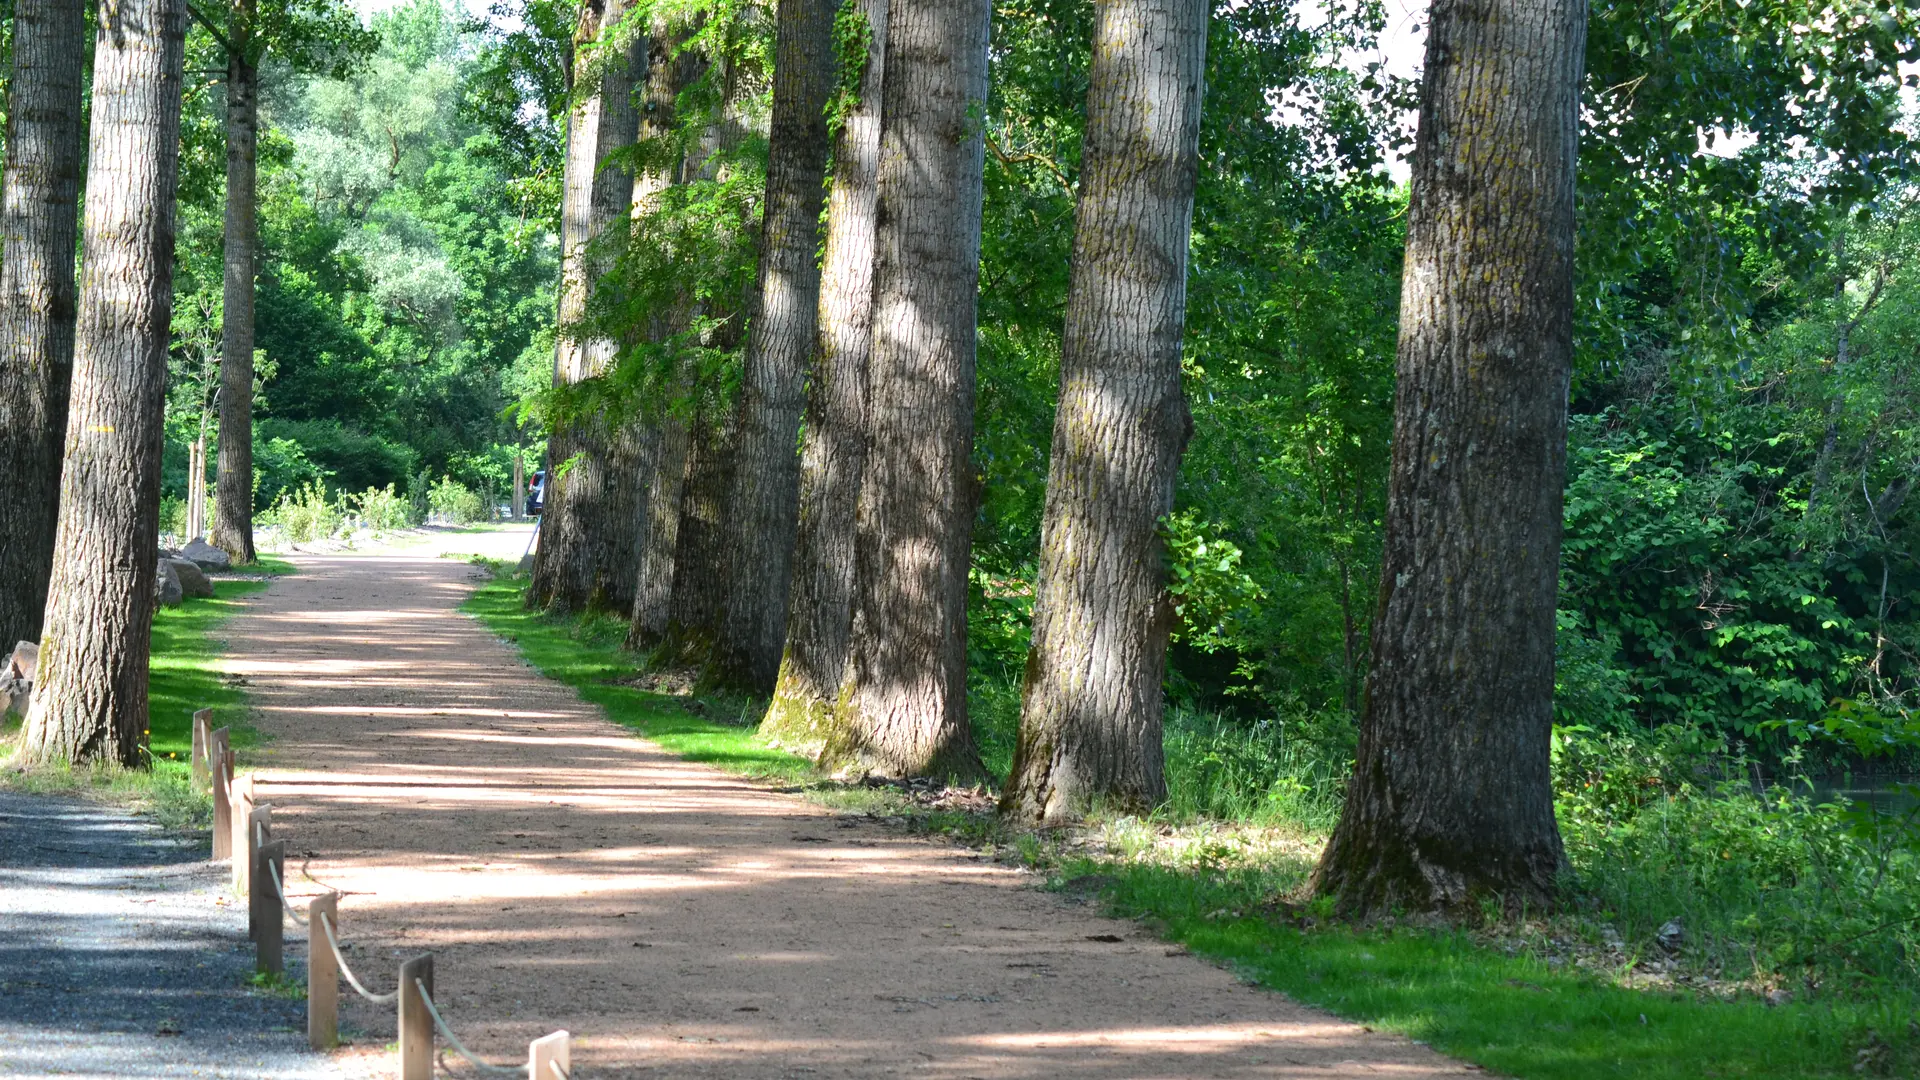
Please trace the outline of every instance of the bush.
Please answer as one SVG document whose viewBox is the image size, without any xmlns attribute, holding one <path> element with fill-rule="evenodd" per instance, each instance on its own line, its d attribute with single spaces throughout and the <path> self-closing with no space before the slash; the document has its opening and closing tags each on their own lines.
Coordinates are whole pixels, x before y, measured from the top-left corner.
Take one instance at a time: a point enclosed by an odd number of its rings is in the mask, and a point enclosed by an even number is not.
<svg viewBox="0 0 1920 1080">
<path fill-rule="evenodd" d="M 1841 988 L 1879 981 L 1911 985 L 1920 978 L 1920 836 L 1913 813 L 1878 813 L 1840 799 L 1820 799 L 1804 777 L 1766 783 L 1751 759 L 1730 750 L 1721 737 L 1695 728 L 1670 727 L 1652 732 L 1596 734 L 1562 729 L 1554 737 L 1558 812 L 1579 905 L 1651 953 L 1654 936 L 1669 920 L 1680 919 L 1688 953 L 1723 978 Z"/>
<path fill-rule="evenodd" d="M 394 486 L 390 484 L 382 488 L 370 488 L 361 494 L 351 498 L 356 516 L 361 526 L 370 530 L 381 531 L 403 529 L 414 523 L 410 503 L 396 494 Z"/>
<path fill-rule="evenodd" d="M 297 542 L 309 542 L 336 536 L 346 519 L 342 507 L 328 499 L 324 485 L 311 482 L 301 486 L 297 492 L 283 492 L 275 506 L 258 518 L 261 525 L 276 525 L 284 529 L 288 539 Z"/>
<path fill-rule="evenodd" d="M 299 454 L 316 475 L 297 477 L 286 486 L 324 478 L 335 490 L 356 491 L 393 485 L 397 488 L 404 486 L 417 464 L 415 450 L 377 435 L 369 434 L 328 419 L 295 421 L 269 418 L 259 424 L 260 439 L 271 443 L 281 439 L 298 448 Z"/>
<path fill-rule="evenodd" d="M 166 496 L 161 499 L 159 519 L 159 532 L 163 538 L 180 539 L 186 523 L 187 511 L 187 503 L 185 499 L 173 496 Z"/>
<path fill-rule="evenodd" d="M 445 522 L 451 524 L 468 524 L 490 519 L 488 509 L 480 496 L 449 477 L 443 476 L 442 480 L 428 492 L 428 501 L 432 512 Z"/>
</svg>

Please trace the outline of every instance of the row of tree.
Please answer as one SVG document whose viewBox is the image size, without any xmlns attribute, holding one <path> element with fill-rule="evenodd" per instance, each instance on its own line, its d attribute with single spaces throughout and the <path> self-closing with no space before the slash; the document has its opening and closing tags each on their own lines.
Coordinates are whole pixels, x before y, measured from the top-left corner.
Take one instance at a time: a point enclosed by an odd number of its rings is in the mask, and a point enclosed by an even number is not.
<svg viewBox="0 0 1920 1080">
<path fill-rule="evenodd" d="M 220 466 L 213 537 L 241 561 L 253 560 L 251 430 L 254 348 L 258 70 L 269 48 L 310 69 L 344 69 L 372 43 L 350 10 L 324 0 L 261 6 L 241 0 L 211 16 L 179 0 L 89 7 L 81 0 L 29 0 L 13 8 L 0 285 L 6 316 L 0 335 L 0 372 L 13 392 L 0 407 L 0 436 L 8 465 L 0 482 L 7 527 L 0 549 L 0 635 L 41 641 L 41 663 L 22 753 L 32 761 L 144 763 L 147 673 L 157 554 L 163 432 L 173 310 L 182 109 L 188 17 L 200 21 L 218 47 L 227 94 Z M 90 91 L 83 96 L 88 24 L 95 22 Z M 78 221 L 83 174 L 85 221 Z"/>
<path fill-rule="evenodd" d="M 753 70 L 720 71 L 701 128 L 689 137 L 669 119 L 695 81 L 737 62 L 682 9 L 608 1 L 584 6 L 576 38 L 565 186 L 559 387 L 550 444 L 554 476 L 528 601 L 539 608 L 630 613 L 633 643 L 773 699 L 762 732 L 837 767 L 971 780 L 983 772 L 966 716 L 968 566 L 978 494 L 972 448 L 990 6 L 981 0 L 848 3 L 789 0 L 778 5 L 757 278 L 741 296 L 646 290 L 613 269 L 623 249 L 645 260 L 673 241 L 649 226 L 677 181 L 726 177 L 736 88 Z M 1421 94 L 1400 345 L 1400 394 L 1382 609 L 1357 779 L 1321 880 L 1354 907 L 1458 905 L 1487 890 L 1545 900 L 1562 864 L 1547 778 L 1567 395 L 1572 353 L 1574 174 L 1586 6 L 1572 0 L 1509 0 L 1488 6 L 1435 5 Z M 1103 0 L 1095 5 L 1071 267 L 1019 740 L 1002 805 L 1026 820 L 1055 823 L 1099 802 L 1144 808 L 1162 799 L 1161 726 L 1166 649 L 1175 618 L 1164 540 L 1191 421 L 1181 386 L 1187 267 L 1210 9 L 1198 0 Z M 592 391 L 664 339 L 709 345 L 740 326 L 748 312 L 739 388 L 730 405 L 700 398 L 683 366 L 627 392 L 623 411 Z"/>
</svg>

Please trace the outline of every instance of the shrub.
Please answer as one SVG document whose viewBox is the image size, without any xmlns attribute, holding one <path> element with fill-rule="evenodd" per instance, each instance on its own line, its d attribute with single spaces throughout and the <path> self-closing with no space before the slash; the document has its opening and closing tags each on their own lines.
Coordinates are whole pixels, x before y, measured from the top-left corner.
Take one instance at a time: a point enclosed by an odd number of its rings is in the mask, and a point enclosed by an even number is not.
<svg viewBox="0 0 1920 1080">
<path fill-rule="evenodd" d="M 336 536 L 344 522 L 344 512 L 338 504 L 328 499 L 324 486 L 318 483 L 310 482 L 301 486 L 297 492 L 283 492 L 273 508 L 260 516 L 260 525 L 277 525 L 284 529 L 289 540 L 307 542 Z"/>
<path fill-rule="evenodd" d="M 393 484 L 398 490 L 414 469 L 417 456 L 413 449 L 377 435 L 369 434 L 332 420 L 289 420 L 270 418 L 260 423 L 261 438 L 270 441 L 284 439 L 297 446 L 304 458 L 319 473 L 311 479 L 325 478 L 336 490 L 359 491 Z"/>
<path fill-rule="evenodd" d="M 1578 904 L 1650 953 L 1658 929 L 1677 918 L 1684 931 L 1686 952 L 1724 978 L 1836 988 L 1879 981 L 1910 985 L 1920 977 L 1920 834 L 1913 821 L 1920 806 L 1895 814 L 1819 797 L 1805 778 L 1767 781 L 1750 758 L 1729 749 L 1723 738 L 1696 728 L 1671 727 L 1650 732 L 1597 734 L 1563 729 L 1555 734 L 1555 766 L 1559 816 Z"/>
<path fill-rule="evenodd" d="M 428 492 L 428 501 L 432 511 L 448 524 L 468 524 L 489 519 L 487 508 L 479 495 L 449 477 L 443 476 L 442 480 Z"/>
<path fill-rule="evenodd" d="M 396 530 L 408 527 L 412 522 L 410 503 L 396 494 L 394 486 L 390 484 L 382 488 L 370 488 L 352 499 L 356 516 L 363 527 L 377 531 Z"/>
</svg>

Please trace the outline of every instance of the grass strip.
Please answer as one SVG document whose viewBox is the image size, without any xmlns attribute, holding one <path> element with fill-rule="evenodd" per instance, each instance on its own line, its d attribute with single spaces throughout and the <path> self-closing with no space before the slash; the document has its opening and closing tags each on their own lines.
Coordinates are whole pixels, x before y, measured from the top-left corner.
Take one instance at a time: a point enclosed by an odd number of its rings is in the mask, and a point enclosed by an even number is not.
<svg viewBox="0 0 1920 1080">
<path fill-rule="evenodd" d="M 1710 1077 L 1788 1080 L 1899 1073 L 1907 1048 L 1882 1042 L 1881 1032 L 1904 1044 L 1914 1005 L 1911 998 L 1864 1004 L 1833 1002 L 1768 1006 L 1756 1000 L 1714 1001 L 1687 994 L 1633 990 L 1529 955 L 1506 955 L 1463 932 L 1421 929 L 1363 930 L 1346 927 L 1306 930 L 1257 914 L 1276 894 L 1275 874 L 1166 867 L 1121 859 L 1075 857 L 1055 864 L 1055 882 L 1093 882 L 1114 914 L 1143 920 L 1168 938 L 1236 970 L 1246 979 L 1365 1025 L 1420 1040 L 1447 1054 L 1523 1080 L 1697 1080 Z M 500 575 L 471 594 L 462 609 L 517 647 L 539 672 L 574 688 L 615 721 L 692 761 L 711 763 L 728 771 L 800 785 L 830 787 L 808 761 L 759 743 L 750 725 L 720 723 L 689 713 L 682 700 L 627 684 L 638 671 L 638 658 L 622 648 L 626 623 L 603 616 L 555 617 L 524 609 L 521 578 Z M 1048 865 L 1045 845 L 1022 841 L 1016 846 L 1030 862 Z M 987 835 L 992 828 L 951 828 L 946 831 Z"/>
<path fill-rule="evenodd" d="M 168 829 L 205 827 L 211 816 L 209 797 L 190 788 L 192 713 L 205 707 L 213 710 L 212 727 L 230 726 L 234 747 L 255 745 L 258 733 L 248 722 L 248 709 L 242 690 L 216 669 L 225 643 L 215 635 L 220 626 L 244 608 L 243 599 L 268 589 L 272 577 L 293 572 L 291 564 L 265 557 L 242 578 L 214 577 L 212 598 L 189 599 L 176 607 L 161 607 L 154 615 L 149 683 L 149 748 L 154 762 L 151 770 L 40 768 L 2 773 L 9 788 L 39 793 L 82 793 L 136 806 L 151 813 Z M 7 740 L 18 738 L 18 719 Z"/>
</svg>

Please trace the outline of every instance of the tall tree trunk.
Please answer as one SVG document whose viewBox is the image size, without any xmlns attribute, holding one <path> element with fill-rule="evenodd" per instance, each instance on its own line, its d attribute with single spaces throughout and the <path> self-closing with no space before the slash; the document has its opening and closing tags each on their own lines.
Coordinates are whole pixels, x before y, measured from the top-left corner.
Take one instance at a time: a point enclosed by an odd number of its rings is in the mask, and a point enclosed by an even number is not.
<svg viewBox="0 0 1920 1080">
<path fill-rule="evenodd" d="M 81 155 L 81 86 L 85 36 L 85 5 L 77 0 L 16 0 L 13 17 L 13 68 L 9 84 L 3 193 L 0 197 L 0 383 L 0 584 L 0 648 L 40 637 L 52 566 L 74 346 L 76 209 Z"/>
<path fill-rule="evenodd" d="M 1438 0 L 1431 14 L 1412 182 L 1397 368 L 1396 411 L 1379 606 L 1356 768 L 1341 819 L 1315 875 L 1315 887 L 1348 911 L 1466 909 L 1483 896 L 1503 897 L 1508 904 L 1551 902 L 1564 858 L 1552 805 L 1549 771 L 1558 564 L 1561 534 L 1572 328 L 1575 152 L 1586 11 L 1585 0 Z"/>
<path fill-rule="evenodd" d="M 210 542 L 243 564 L 256 561 L 253 533 L 252 399 L 254 375 L 255 286 L 258 256 L 257 176 L 257 108 L 258 68 L 246 58 L 253 22 L 253 0 L 236 4 L 230 30 L 235 48 L 228 58 L 226 135 L 227 156 L 219 448 L 214 520 Z"/>
<path fill-rule="evenodd" d="M 171 306 L 184 32 L 183 0 L 125 0 L 103 8 L 95 55 L 84 244 L 86 274 L 78 316 L 70 428 L 66 443 L 57 540 L 35 693 L 21 752 L 31 762 L 143 764 L 148 705 L 148 665 L 154 600 L 164 400 Z"/>
<path fill-rule="evenodd" d="M 1031 646 L 1025 673 L 1020 731 L 1004 808 L 1036 822 L 1065 820 L 1098 800 L 1143 810 L 1165 799 L 1161 730 L 1165 657 L 1174 612 L 1166 588 L 1160 521 L 1172 511 L 1180 458 L 1193 427 L 1180 382 L 1186 275 L 1209 10 L 1209 0 L 1102 0 L 1096 13 L 1071 287 L 1063 341 L 1061 390 L 1053 437 Z"/>
<path fill-rule="evenodd" d="M 926 0 L 890 5 L 878 198 L 869 396 L 869 452 L 858 514 L 849 659 L 825 755 L 887 774 L 971 777 L 982 773 L 966 716 L 966 585 L 975 494 L 971 457 L 983 168 L 983 127 L 991 5 L 989 0 Z"/>
<path fill-rule="evenodd" d="M 834 167 L 828 205 L 815 349 L 807 397 L 786 640 L 773 698 L 760 730 L 768 739 L 816 755 L 824 746 L 846 661 L 851 617 L 855 514 L 865 462 L 866 404 L 871 335 L 872 290 L 887 0 L 858 0 L 857 10 L 868 26 L 867 56 L 857 85 L 840 89 L 853 95 L 834 145 Z"/>
<path fill-rule="evenodd" d="M 562 225 L 562 278 L 558 317 L 561 338 L 556 347 L 555 384 L 566 387 L 606 373 L 618 349 L 615 342 L 585 326 L 591 297 L 607 261 L 593 246 L 610 223 L 627 220 L 634 182 L 625 170 L 605 167 L 610 154 L 634 143 L 638 127 L 628 49 L 618 57 L 605 56 L 606 36 L 626 12 L 625 0 L 598 0 L 583 6 L 575 53 L 575 103 L 568 116 L 568 145 L 563 184 Z M 596 417 L 555 422 L 549 440 L 553 465 L 528 600 L 532 606 L 563 611 L 630 608 L 637 572 L 632 532 L 634 485 L 624 466 L 610 426 Z"/>
<path fill-rule="evenodd" d="M 704 669 L 711 657 L 733 582 L 728 577 L 729 554 L 722 516 L 724 500 L 733 476 L 735 440 L 724 411 L 717 406 L 702 406 L 689 425 L 685 477 L 682 487 L 667 642 L 678 660 Z"/>
<path fill-rule="evenodd" d="M 670 412 L 644 419 L 649 454 L 646 471 L 635 479 L 641 484 L 638 547 L 638 579 L 626 645 L 633 650 L 652 650 L 666 642 L 671 627 L 682 504 L 690 446 L 690 433 L 686 417 Z M 654 27 L 650 42 L 641 139 L 654 145 L 672 137 L 677 126 L 676 104 L 680 93 L 705 71 L 706 60 L 698 54 L 682 51 L 692 28 L 673 29 L 663 24 Z M 658 209 L 660 195 L 671 185 L 685 181 L 687 162 L 681 157 L 668 166 L 636 176 L 630 208 L 636 223 Z M 691 299 L 655 315 L 646 331 L 656 342 L 686 328 Z M 682 384 L 677 383 L 669 398 L 676 397 Z"/>
<path fill-rule="evenodd" d="M 660 421 L 653 435 L 654 448 L 641 541 L 640 574 L 627 642 L 629 648 L 640 650 L 656 648 L 666 641 L 670 628 L 682 513 L 681 509 L 691 437 L 686 419 L 671 415 Z"/>
<path fill-rule="evenodd" d="M 765 207 L 761 229 L 757 316 L 750 324 L 738 410 L 735 469 L 725 508 L 729 563 L 727 608 L 716 656 L 722 678 L 757 692 L 770 692 L 777 674 L 785 628 L 798 499 L 799 461 L 796 444 L 805 397 L 805 374 L 814 349 L 821 272 L 816 261 L 828 142 L 826 106 L 833 79 L 835 0 L 779 0 Z"/>
</svg>

